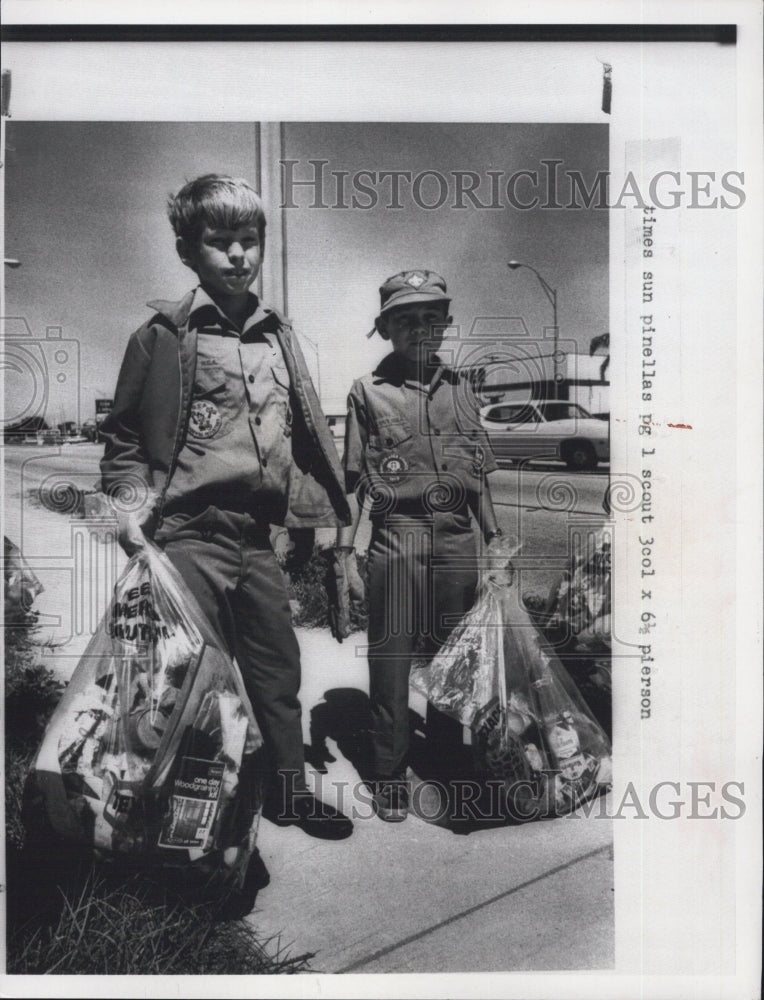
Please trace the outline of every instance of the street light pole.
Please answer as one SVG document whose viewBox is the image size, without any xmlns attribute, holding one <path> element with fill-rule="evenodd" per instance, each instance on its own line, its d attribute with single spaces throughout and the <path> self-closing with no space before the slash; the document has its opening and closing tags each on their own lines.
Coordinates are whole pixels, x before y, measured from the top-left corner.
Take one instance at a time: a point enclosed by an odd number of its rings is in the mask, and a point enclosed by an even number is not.
<svg viewBox="0 0 764 1000">
<path fill-rule="evenodd" d="M 554 400 L 559 399 L 559 367 L 558 363 L 559 355 L 558 347 L 559 341 L 558 315 L 557 308 L 557 290 L 553 288 L 532 265 L 513 260 L 508 262 L 509 270 L 515 270 L 524 267 L 530 270 L 535 274 L 553 309 L 553 362 Z"/>
</svg>

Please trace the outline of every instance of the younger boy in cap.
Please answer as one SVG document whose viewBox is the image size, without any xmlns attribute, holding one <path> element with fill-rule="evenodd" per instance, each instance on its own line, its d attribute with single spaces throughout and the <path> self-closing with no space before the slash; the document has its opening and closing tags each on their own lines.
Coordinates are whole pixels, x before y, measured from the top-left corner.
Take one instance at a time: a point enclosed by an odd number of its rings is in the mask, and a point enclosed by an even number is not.
<svg viewBox="0 0 764 1000">
<path fill-rule="evenodd" d="M 102 487 L 120 507 L 119 496 L 144 495 L 143 509 L 120 517 L 120 541 L 129 555 L 144 544 L 144 532 L 163 548 L 238 663 L 278 779 L 268 812 L 279 824 L 295 823 L 314 836 L 339 839 L 352 833 L 351 820 L 309 794 L 305 780 L 300 701 L 300 652 L 292 626 L 284 578 L 270 544 L 271 523 L 301 530 L 334 525 L 350 522 L 336 449 L 289 321 L 249 291 L 259 272 L 264 248 L 265 218 L 260 198 L 245 180 L 212 174 L 191 181 L 167 204 L 179 257 L 198 277 L 198 286 L 178 302 L 151 302 L 152 316 L 129 340 L 116 388 L 113 409 L 101 429 L 107 445 L 101 465 Z"/>
<path fill-rule="evenodd" d="M 334 557 L 338 596 L 331 628 L 340 641 L 348 634 L 349 601 L 364 595 L 351 546 L 365 501 L 370 510 L 372 534 L 368 552 L 369 591 L 369 652 L 373 805 L 378 816 L 385 821 L 402 821 L 408 813 L 407 759 L 409 748 L 409 673 L 414 653 L 434 654 L 473 601 L 477 579 L 471 515 L 475 517 L 487 544 L 500 535 L 485 474 L 496 468 L 488 441 L 478 422 L 468 383 L 443 363 L 437 354 L 451 319 L 444 278 L 430 270 L 410 270 L 392 276 L 380 287 L 381 309 L 374 328 L 393 348 L 372 373 L 354 382 L 349 395 L 344 457 L 345 483 L 354 517 L 352 525 L 339 531 Z M 428 706 L 428 743 L 458 728 Z"/>
</svg>

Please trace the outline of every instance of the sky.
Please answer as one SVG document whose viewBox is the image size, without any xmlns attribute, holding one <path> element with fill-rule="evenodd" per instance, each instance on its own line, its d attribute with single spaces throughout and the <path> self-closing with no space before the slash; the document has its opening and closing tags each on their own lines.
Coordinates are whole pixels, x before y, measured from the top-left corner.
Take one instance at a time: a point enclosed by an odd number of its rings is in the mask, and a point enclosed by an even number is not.
<svg viewBox="0 0 764 1000">
<path fill-rule="evenodd" d="M 472 171 L 480 178 L 479 201 L 489 203 L 490 171 L 501 172 L 502 181 L 518 170 L 544 171 L 542 159 L 561 159 L 560 171 L 579 170 L 591 185 L 595 170 L 608 170 L 608 126 L 595 124 L 307 123 L 286 122 L 282 158 L 296 161 L 292 177 L 303 180 L 314 175 L 309 160 L 325 160 L 324 208 L 311 207 L 314 194 L 305 187 L 293 189 L 294 208 L 285 209 L 287 306 L 314 374 L 319 377 L 325 411 L 341 414 L 351 381 L 373 368 L 389 347 L 376 336 L 366 340 L 379 306 L 378 286 L 390 275 L 407 268 L 428 268 L 444 275 L 452 297 L 453 338 L 527 334 L 538 339 L 552 323 L 551 305 L 531 270 L 508 271 L 507 261 L 515 258 L 535 267 L 558 292 L 560 338 L 563 349 L 587 352 L 590 338 L 608 330 L 608 219 L 606 210 L 517 209 L 501 194 L 495 208 L 459 207 L 454 171 Z M 93 417 L 96 397 L 111 397 L 127 337 L 150 314 L 144 303 L 155 298 L 179 298 L 196 280 L 177 258 L 164 204 L 168 195 L 200 172 L 217 171 L 258 179 L 257 129 L 255 122 L 9 122 L 7 127 L 6 255 L 20 259 L 21 267 L 6 271 L 6 422 L 39 406 L 44 355 L 47 362 L 48 422 Z M 404 177 L 397 207 L 392 207 L 390 184 L 377 176 L 384 171 L 410 171 L 412 179 L 430 170 L 445 179 L 422 176 L 417 195 Z M 374 196 L 358 196 L 359 207 L 352 207 L 353 177 L 363 170 Z M 332 171 L 346 171 L 346 208 L 338 208 Z M 534 193 L 522 181 L 516 191 L 524 200 Z"/>
</svg>

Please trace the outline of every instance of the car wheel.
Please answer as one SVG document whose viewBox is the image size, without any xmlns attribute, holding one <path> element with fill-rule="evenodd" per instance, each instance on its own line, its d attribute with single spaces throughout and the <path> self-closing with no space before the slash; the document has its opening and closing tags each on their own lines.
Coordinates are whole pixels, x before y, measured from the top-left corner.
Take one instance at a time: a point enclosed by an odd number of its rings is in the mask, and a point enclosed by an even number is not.
<svg viewBox="0 0 764 1000">
<path fill-rule="evenodd" d="M 568 467 L 571 471 L 582 471 L 596 468 L 598 462 L 595 450 L 591 444 L 587 441 L 574 441 L 566 444 L 562 452 L 562 456 Z"/>
</svg>

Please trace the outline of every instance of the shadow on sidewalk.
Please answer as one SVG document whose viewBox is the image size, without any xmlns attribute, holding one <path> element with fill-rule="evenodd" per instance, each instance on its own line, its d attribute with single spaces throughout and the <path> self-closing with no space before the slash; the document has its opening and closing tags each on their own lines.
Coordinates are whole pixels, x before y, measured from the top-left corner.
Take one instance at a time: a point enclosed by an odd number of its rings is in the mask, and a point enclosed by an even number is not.
<svg viewBox="0 0 764 1000">
<path fill-rule="evenodd" d="M 417 788 L 424 790 L 430 804 L 427 814 L 419 813 L 419 819 L 461 835 L 517 824 L 499 808 L 495 795 L 490 795 L 474 768 L 471 749 L 462 743 L 461 726 L 440 713 L 429 711 L 427 721 L 413 711 L 409 711 L 410 747 L 409 755 L 412 801 L 418 800 Z M 310 711 L 310 744 L 305 747 L 305 761 L 322 775 L 328 772 L 327 765 L 337 761 L 327 746 L 327 739 L 334 740 L 340 753 L 355 769 L 362 781 L 372 778 L 372 758 L 369 732 L 370 718 L 370 702 L 365 692 L 352 688 L 336 688 L 325 692 L 324 699 Z M 432 788 L 437 789 L 441 797 L 442 809 L 432 805 Z"/>
<path fill-rule="evenodd" d="M 325 692 L 323 701 L 318 703 L 311 711 L 310 722 L 310 745 L 305 747 L 305 758 L 307 763 L 322 775 L 327 773 L 327 764 L 336 760 L 327 747 L 326 740 L 331 739 L 336 742 L 339 751 L 354 767 L 362 779 L 370 777 L 371 759 L 371 749 L 369 739 L 369 698 L 363 691 L 352 688 L 336 688 Z"/>
<path fill-rule="evenodd" d="M 327 764 L 334 763 L 335 758 L 327 746 L 326 739 L 335 741 L 339 751 L 355 769 L 362 780 L 372 779 L 373 775 L 373 761 L 370 737 L 370 702 L 367 693 L 354 688 L 336 688 L 325 692 L 322 701 L 311 710 L 310 723 L 310 745 L 305 745 L 305 758 L 307 763 L 321 774 L 327 774 Z M 421 716 L 410 709 L 409 717 L 411 760 L 419 774 L 430 776 L 439 770 L 425 738 L 426 726 Z"/>
</svg>

